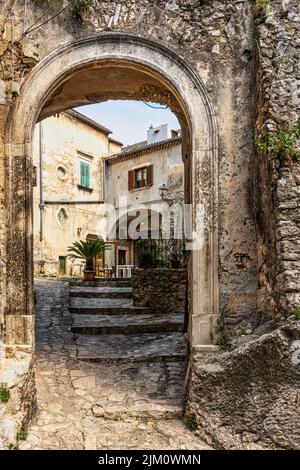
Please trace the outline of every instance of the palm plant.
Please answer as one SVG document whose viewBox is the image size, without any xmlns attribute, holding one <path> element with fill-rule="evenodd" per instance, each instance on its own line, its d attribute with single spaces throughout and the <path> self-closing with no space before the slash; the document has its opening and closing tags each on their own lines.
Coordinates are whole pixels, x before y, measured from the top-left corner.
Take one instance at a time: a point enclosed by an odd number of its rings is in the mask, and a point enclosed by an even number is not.
<svg viewBox="0 0 300 470">
<path fill-rule="evenodd" d="M 100 240 L 89 240 L 85 241 L 82 240 L 74 242 L 72 246 L 67 249 L 71 253 L 67 255 L 74 259 L 82 259 L 86 260 L 86 270 L 90 271 L 94 271 L 93 259 L 101 252 L 105 251 L 108 245 L 104 241 Z"/>
</svg>

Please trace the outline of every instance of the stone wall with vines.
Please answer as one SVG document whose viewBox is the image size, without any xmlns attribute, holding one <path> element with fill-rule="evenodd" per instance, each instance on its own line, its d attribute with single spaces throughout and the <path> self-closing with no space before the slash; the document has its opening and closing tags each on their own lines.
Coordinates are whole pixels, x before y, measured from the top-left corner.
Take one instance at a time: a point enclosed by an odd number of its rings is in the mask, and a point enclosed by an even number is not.
<svg viewBox="0 0 300 470">
<path fill-rule="evenodd" d="M 265 313 L 280 317 L 297 309 L 300 304 L 300 206 L 299 202 L 300 194 L 300 96 L 299 91 L 300 69 L 299 65 L 300 23 L 300 9 L 299 2 L 274 0 L 255 10 L 256 21 L 257 59 L 258 70 L 257 77 L 258 104 L 257 115 L 257 137 L 256 141 L 258 161 L 258 170 L 256 184 L 258 197 L 257 204 L 259 248 L 260 285 L 265 291 Z"/>
</svg>

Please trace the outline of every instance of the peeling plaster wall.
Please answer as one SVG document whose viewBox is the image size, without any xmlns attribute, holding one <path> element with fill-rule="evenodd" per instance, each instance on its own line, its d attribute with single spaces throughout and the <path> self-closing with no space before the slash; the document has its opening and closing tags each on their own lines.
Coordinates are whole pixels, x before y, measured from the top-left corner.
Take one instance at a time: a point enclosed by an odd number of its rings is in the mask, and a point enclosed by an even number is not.
<svg viewBox="0 0 300 470">
<path fill-rule="evenodd" d="M 179 179 L 179 183 L 173 189 L 174 191 L 183 192 L 183 167 L 180 143 L 172 147 L 153 151 L 140 156 L 119 162 L 114 164 L 108 165 L 108 202 L 118 208 L 120 204 L 120 198 L 126 198 L 128 206 L 139 204 L 148 204 L 152 203 L 164 206 L 166 203 L 161 201 L 161 197 L 158 189 L 164 184 L 171 187 L 170 183 L 172 179 Z M 128 191 L 128 172 L 133 169 L 140 168 L 148 165 L 153 165 L 153 184 L 149 187 L 136 189 Z"/>
<path fill-rule="evenodd" d="M 33 208 L 34 212 L 33 221 L 34 253 L 35 273 L 59 274 L 59 256 L 68 257 L 68 248 L 75 241 L 85 239 L 88 234 L 97 234 L 97 228 L 101 218 L 99 207 L 104 198 L 103 182 L 104 178 L 103 171 L 104 165 L 103 160 L 109 153 L 109 139 L 105 133 L 95 129 L 80 120 L 66 113 L 62 113 L 58 116 L 47 118 L 41 122 L 42 130 L 43 191 L 43 201 L 99 201 L 99 204 L 72 204 L 68 205 L 60 204 L 46 204 L 42 212 L 42 240 L 40 240 L 40 173 L 39 169 L 40 161 L 39 149 L 40 143 L 40 133 L 39 124 L 35 127 L 33 147 L 33 162 L 37 170 L 37 185 L 33 190 Z M 91 171 L 91 193 L 79 188 L 80 182 L 79 163 L 82 158 L 89 160 Z M 79 274 L 82 263 L 66 258 L 66 274 Z M 58 218 L 58 214 L 63 208 L 67 216 L 65 223 L 61 223 Z M 65 177 L 59 178 L 57 170 L 61 165 L 66 171 Z"/>
</svg>

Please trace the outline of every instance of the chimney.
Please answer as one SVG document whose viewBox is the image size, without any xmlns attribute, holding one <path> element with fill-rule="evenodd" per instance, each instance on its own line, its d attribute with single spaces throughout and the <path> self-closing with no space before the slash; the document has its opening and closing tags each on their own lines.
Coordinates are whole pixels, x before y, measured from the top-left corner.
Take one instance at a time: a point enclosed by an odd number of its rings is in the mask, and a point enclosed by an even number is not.
<svg viewBox="0 0 300 470">
<path fill-rule="evenodd" d="M 166 140 L 170 138 L 171 138 L 171 133 L 168 128 L 168 124 L 163 124 L 155 128 L 151 125 L 147 132 L 147 144 L 155 143 L 158 142 Z"/>
</svg>

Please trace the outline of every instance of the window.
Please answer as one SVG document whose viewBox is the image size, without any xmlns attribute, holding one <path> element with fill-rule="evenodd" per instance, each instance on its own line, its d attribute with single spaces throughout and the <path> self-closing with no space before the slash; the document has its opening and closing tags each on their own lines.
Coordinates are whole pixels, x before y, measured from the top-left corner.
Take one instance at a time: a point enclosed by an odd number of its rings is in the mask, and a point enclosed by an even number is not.
<svg viewBox="0 0 300 470">
<path fill-rule="evenodd" d="M 147 185 L 147 168 L 143 168 L 141 169 L 135 170 L 135 187 L 138 188 L 143 187 Z"/>
<path fill-rule="evenodd" d="M 80 163 L 80 186 L 87 188 L 90 188 L 91 186 L 90 175 L 90 163 L 81 160 Z"/>
<path fill-rule="evenodd" d="M 66 169 L 62 166 L 58 166 L 57 169 L 57 174 L 60 179 L 65 179 L 67 173 Z"/>
<path fill-rule="evenodd" d="M 57 215 L 58 219 L 62 226 L 63 225 L 67 222 L 68 216 L 65 209 L 63 208 L 61 208 Z"/>
<path fill-rule="evenodd" d="M 148 166 L 136 169 L 129 171 L 128 176 L 128 186 L 129 190 L 131 190 L 141 188 L 148 186 L 151 186 L 153 183 L 153 165 L 148 165 Z"/>
</svg>

